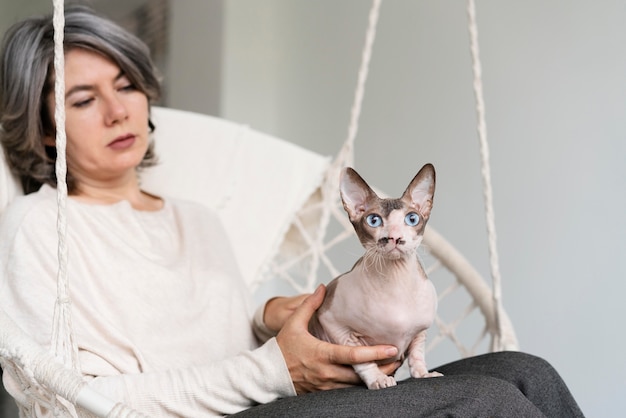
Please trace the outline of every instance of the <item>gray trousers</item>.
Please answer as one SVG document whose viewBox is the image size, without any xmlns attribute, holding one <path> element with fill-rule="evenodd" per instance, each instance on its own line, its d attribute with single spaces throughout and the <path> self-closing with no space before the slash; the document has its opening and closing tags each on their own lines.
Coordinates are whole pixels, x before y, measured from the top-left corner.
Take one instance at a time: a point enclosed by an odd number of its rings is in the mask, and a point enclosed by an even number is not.
<svg viewBox="0 0 626 418">
<path fill-rule="evenodd" d="M 555 369 L 546 361 L 538 357 L 518 352 L 497 352 L 464 359 L 433 369 L 445 374 L 442 378 L 408 379 L 391 388 L 379 390 L 369 390 L 364 387 L 359 387 L 319 392 L 278 400 L 274 402 L 254 407 L 233 416 L 238 418 L 253 417 L 294 417 L 298 418 L 319 417 L 520 417 L 528 418 L 537 417 L 584 417 L 566 385 Z"/>
</svg>

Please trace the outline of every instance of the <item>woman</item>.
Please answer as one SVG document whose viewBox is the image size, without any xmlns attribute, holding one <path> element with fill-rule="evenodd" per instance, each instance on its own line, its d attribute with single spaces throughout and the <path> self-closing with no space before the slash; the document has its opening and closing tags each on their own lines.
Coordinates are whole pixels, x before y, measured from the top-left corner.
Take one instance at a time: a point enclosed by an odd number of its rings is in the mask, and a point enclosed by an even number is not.
<svg viewBox="0 0 626 418">
<path fill-rule="evenodd" d="M 392 346 L 348 347 L 324 343 L 308 333 L 308 321 L 323 300 L 325 289 L 320 286 L 314 294 L 272 299 L 253 314 L 250 309 L 249 296 L 218 218 L 211 211 L 192 203 L 152 195 L 140 190 L 139 170 L 156 162 L 150 139 L 150 103 L 158 98 L 159 84 L 146 47 L 132 35 L 83 7 L 68 7 L 65 18 L 65 100 L 69 199 L 67 208 L 72 224 L 68 238 L 75 337 L 78 345 L 81 372 L 94 388 L 151 416 L 176 416 L 193 417 L 239 413 L 252 416 L 334 416 L 349 415 L 434 416 L 444 409 L 447 414 L 517 416 L 583 416 L 558 374 L 542 359 L 519 353 L 490 354 L 439 367 L 444 378 L 411 380 L 390 389 L 370 392 L 362 387 L 350 364 L 389 359 L 398 353 Z M 0 138 L 12 169 L 21 179 L 26 195 L 16 200 L 3 214 L 0 223 L 0 302 L 4 310 L 43 346 L 49 345 L 56 282 L 56 203 L 54 165 L 53 31 L 50 17 L 28 19 L 14 26 L 4 37 L 0 75 Z M 6 374 L 3 383 L 20 404 L 27 403 L 21 388 Z M 392 363 L 382 368 L 391 375 L 400 364 Z M 39 404 L 37 413 L 43 416 L 50 412 Z"/>
</svg>

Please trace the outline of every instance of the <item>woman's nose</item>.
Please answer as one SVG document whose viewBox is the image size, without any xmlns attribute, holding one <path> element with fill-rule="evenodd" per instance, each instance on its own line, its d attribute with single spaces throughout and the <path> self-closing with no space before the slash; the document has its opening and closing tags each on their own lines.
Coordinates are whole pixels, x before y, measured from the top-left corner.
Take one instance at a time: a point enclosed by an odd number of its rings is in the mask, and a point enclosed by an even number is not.
<svg viewBox="0 0 626 418">
<path fill-rule="evenodd" d="M 125 119 L 128 115 L 127 109 L 124 103 L 117 97 L 114 95 L 105 100 L 105 120 L 107 125 L 112 125 L 117 123 Z"/>
</svg>

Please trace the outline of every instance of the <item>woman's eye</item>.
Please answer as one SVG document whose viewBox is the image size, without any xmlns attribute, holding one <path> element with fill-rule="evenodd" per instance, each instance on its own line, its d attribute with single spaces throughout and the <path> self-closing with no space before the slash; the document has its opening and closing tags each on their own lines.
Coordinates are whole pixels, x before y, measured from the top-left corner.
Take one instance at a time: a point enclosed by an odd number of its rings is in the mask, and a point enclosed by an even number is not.
<svg viewBox="0 0 626 418">
<path fill-rule="evenodd" d="M 87 106 L 88 104 L 92 102 L 93 99 L 91 98 L 87 99 L 78 101 L 73 104 L 73 107 L 79 108 Z"/>
<path fill-rule="evenodd" d="M 415 226 L 419 224 L 420 218 L 418 214 L 414 212 L 410 212 L 410 213 L 406 215 L 405 219 L 405 223 L 409 226 Z"/>
<path fill-rule="evenodd" d="M 135 91 L 136 89 L 134 85 L 132 84 L 126 84 L 128 85 L 124 85 L 118 89 L 121 91 Z"/>
<path fill-rule="evenodd" d="M 137 90 L 137 89 L 134 83 L 125 76 L 124 76 L 117 80 L 116 81 L 116 86 L 118 91 L 133 91 Z"/>
<path fill-rule="evenodd" d="M 371 214 L 366 217 L 366 221 L 369 226 L 374 228 L 379 227 L 383 224 L 381 216 L 380 216 L 376 214 Z"/>
</svg>

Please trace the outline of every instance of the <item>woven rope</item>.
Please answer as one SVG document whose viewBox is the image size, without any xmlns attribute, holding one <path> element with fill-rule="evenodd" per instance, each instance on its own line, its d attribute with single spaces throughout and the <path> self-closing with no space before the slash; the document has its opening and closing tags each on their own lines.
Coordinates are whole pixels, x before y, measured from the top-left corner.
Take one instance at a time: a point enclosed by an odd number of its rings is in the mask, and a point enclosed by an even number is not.
<svg viewBox="0 0 626 418">
<path fill-rule="evenodd" d="M 66 207 L 68 193 L 66 179 L 67 170 L 66 155 L 65 106 L 65 78 L 63 41 L 64 37 L 64 0 L 53 0 L 54 12 L 53 16 L 54 40 L 55 104 L 56 146 L 57 153 L 56 166 L 58 218 L 57 217 L 58 249 L 57 298 L 55 303 L 52 336 L 52 346 L 54 354 L 67 366 L 76 369 L 78 368 L 78 361 L 77 348 L 72 335 L 71 310 L 71 302 L 69 296 L 69 284 L 67 270 L 67 262 L 68 252 L 66 240 L 67 230 Z"/>
<path fill-rule="evenodd" d="M 501 338 L 502 334 L 502 324 L 500 318 L 502 309 L 501 298 L 501 278 L 500 274 L 495 223 L 495 218 L 493 206 L 492 188 L 487 131 L 482 83 L 482 69 L 479 50 L 475 0 L 468 0 L 467 8 L 468 20 L 468 28 L 470 36 L 470 46 L 474 77 L 473 84 L 475 95 L 478 122 L 477 127 L 480 147 L 481 163 L 481 171 L 483 182 L 483 193 L 487 228 L 491 275 L 492 279 L 494 305 L 497 330 L 492 349 L 497 352 L 503 349 Z"/>
</svg>

